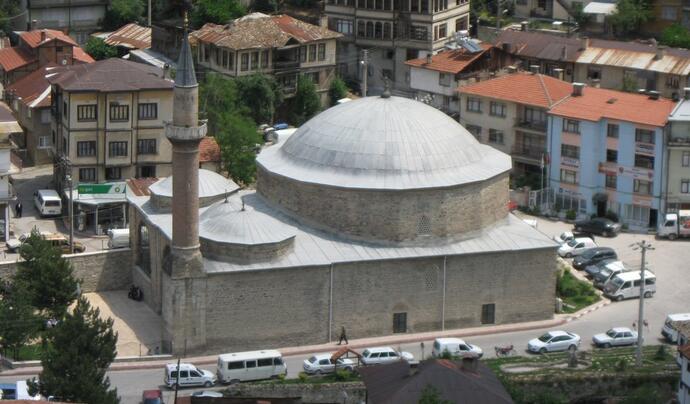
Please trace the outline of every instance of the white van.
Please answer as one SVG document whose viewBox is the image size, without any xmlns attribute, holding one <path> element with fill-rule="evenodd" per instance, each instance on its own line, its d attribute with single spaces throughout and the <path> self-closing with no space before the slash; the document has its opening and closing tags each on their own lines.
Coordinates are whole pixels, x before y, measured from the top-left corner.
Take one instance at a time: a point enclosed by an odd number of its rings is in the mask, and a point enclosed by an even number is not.
<svg viewBox="0 0 690 404">
<path fill-rule="evenodd" d="M 267 350 L 263 351 L 253 351 L 234 353 L 222 354 L 218 356 L 217 372 L 218 380 L 223 383 L 233 383 L 243 381 L 248 381 L 275 378 L 281 375 L 287 375 L 287 366 L 284 362 L 281 353 L 276 350 Z"/>
<path fill-rule="evenodd" d="M 34 191 L 34 204 L 40 216 L 59 216 L 62 212 L 62 202 L 60 196 L 55 190 L 45 189 L 41 190 Z"/>
<path fill-rule="evenodd" d="M 216 383 L 217 379 L 215 374 L 211 371 L 200 369 L 193 365 L 188 363 L 181 363 L 179 366 L 179 387 L 200 386 L 211 387 Z M 165 368 L 164 384 L 171 388 L 178 382 L 178 377 L 177 364 L 167 364 Z"/>
<path fill-rule="evenodd" d="M 616 301 L 620 301 L 626 298 L 640 297 L 640 291 L 641 271 L 633 271 L 629 272 L 623 272 L 616 275 L 604 286 L 604 294 L 612 299 Z M 645 271 L 645 285 L 644 298 L 651 298 L 656 291 L 656 278 L 654 274 L 649 271 Z"/>
<path fill-rule="evenodd" d="M 678 340 L 678 331 L 674 327 L 675 323 L 690 321 L 690 313 L 677 313 L 675 314 L 670 314 L 667 316 L 661 332 L 664 337 L 671 343 L 676 343 Z"/>
<path fill-rule="evenodd" d="M 442 356 L 444 352 L 448 351 L 450 355 L 456 356 L 476 358 L 481 358 L 483 355 L 483 351 L 479 346 L 467 343 L 463 340 L 458 338 L 435 338 L 432 350 L 432 356 L 436 358 Z"/>
<path fill-rule="evenodd" d="M 125 248 L 129 247 L 130 240 L 129 233 L 129 229 L 128 228 L 124 229 L 112 229 L 108 230 L 108 248 L 110 249 Z"/>
</svg>

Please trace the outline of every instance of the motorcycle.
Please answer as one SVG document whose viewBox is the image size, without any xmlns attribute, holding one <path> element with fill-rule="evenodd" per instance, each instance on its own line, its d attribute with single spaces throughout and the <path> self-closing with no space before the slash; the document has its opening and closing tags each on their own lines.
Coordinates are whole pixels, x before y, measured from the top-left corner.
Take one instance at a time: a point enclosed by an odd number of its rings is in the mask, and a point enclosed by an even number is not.
<svg viewBox="0 0 690 404">
<path fill-rule="evenodd" d="M 143 299 L 143 291 L 138 287 L 134 285 L 132 285 L 128 293 L 128 297 L 133 300 L 138 301 L 142 301 Z"/>
<path fill-rule="evenodd" d="M 503 357 L 512 355 L 516 353 L 513 345 L 511 343 L 511 345 L 504 347 L 495 346 L 495 351 L 496 357 Z"/>
</svg>

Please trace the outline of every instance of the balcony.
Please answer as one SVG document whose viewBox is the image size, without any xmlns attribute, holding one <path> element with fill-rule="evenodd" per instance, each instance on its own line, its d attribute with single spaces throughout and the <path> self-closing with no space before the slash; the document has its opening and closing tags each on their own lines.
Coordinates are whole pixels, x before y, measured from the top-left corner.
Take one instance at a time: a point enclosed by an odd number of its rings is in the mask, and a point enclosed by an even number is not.
<svg viewBox="0 0 690 404">
<path fill-rule="evenodd" d="M 534 131 L 543 133 L 546 132 L 547 126 L 546 121 L 534 121 L 526 120 L 523 118 L 516 118 L 515 120 L 514 127 L 526 130 Z"/>
<path fill-rule="evenodd" d="M 679 136 L 673 137 L 669 136 L 667 140 L 667 145 L 670 147 L 679 147 L 690 148 L 690 137 L 677 137 Z"/>
<path fill-rule="evenodd" d="M 514 145 L 511 151 L 511 156 L 516 159 L 526 163 L 539 165 L 543 156 L 546 154 L 545 146 L 539 147 L 533 145 L 521 144 L 519 143 Z"/>
<path fill-rule="evenodd" d="M 59 7 L 78 6 L 91 6 L 106 5 L 110 2 L 107 0 L 31 0 L 30 4 L 32 9 L 41 8 Z"/>
<path fill-rule="evenodd" d="M 300 63 L 299 60 L 275 60 L 273 63 L 273 68 L 275 73 L 282 73 L 287 72 L 298 71 L 300 67 Z"/>
</svg>

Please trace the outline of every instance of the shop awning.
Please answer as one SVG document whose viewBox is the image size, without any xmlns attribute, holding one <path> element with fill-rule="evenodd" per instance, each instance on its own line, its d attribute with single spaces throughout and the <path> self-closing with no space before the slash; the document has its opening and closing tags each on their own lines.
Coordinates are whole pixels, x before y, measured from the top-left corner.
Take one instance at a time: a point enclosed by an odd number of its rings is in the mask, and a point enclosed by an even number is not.
<svg viewBox="0 0 690 404">
<path fill-rule="evenodd" d="M 120 203 L 122 204 L 127 203 L 126 197 L 126 193 L 116 194 L 88 194 L 80 195 L 77 189 L 74 189 L 73 192 L 74 202 L 76 203 L 93 206 L 97 206 L 116 203 Z M 69 201 L 69 190 L 65 189 L 63 192 L 66 199 Z"/>
</svg>

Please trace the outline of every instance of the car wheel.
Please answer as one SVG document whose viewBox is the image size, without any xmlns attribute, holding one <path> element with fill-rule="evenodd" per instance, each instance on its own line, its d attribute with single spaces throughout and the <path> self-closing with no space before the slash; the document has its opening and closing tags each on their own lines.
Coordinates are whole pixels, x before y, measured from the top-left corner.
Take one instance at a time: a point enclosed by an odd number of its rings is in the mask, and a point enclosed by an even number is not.
<svg viewBox="0 0 690 404">
<path fill-rule="evenodd" d="M 677 237 L 677 235 L 676 234 L 669 234 L 668 237 L 668 239 L 672 241 L 673 239 L 674 241 Z"/>
<path fill-rule="evenodd" d="M 206 381 L 204 384 L 205 387 L 212 387 L 213 385 L 214 384 L 210 381 Z"/>
<path fill-rule="evenodd" d="M 612 235 L 612 233 L 606 230 L 604 230 L 602 235 L 605 237 L 611 237 Z"/>
<path fill-rule="evenodd" d="M 568 347 L 568 351 L 573 352 L 575 352 L 577 350 L 577 346 L 574 344 L 573 344 Z"/>
<path fill-rule="evenodd" d="M 542 347 L 541 349 L 540 347 L 539 353 L 541 354 L 545 354 L 547 351 L 548 350 L 544 347 Z"/>
<path fill-rule="evenodd" d="M 644 293 L 644 297 L 647 298 L 651 298 L 653 294 L 651 294 L 653 293 L 648 291 Z"/>
<path fill-rule="evenodd" d="M 572 253 L 568 252 L 567 254 L 566 252 L 565 258 L 571 258 L 573 257 Z"/>
<path fill-rule="evenodd" d="M 231 381 L 230 379 L 230 384 L 233 385 L 239 384 L 240 382 L 240 380 L 238 379 L 232 379 Z"/>
<path fill-rule="evenodd" d="M 618 302 L 619 302 L 623 300 L 623 296 L 621 295 L 617 295 L 614 300 Z"/>
<path fill-rule="evenodd" d="M 605 343 L 604 345 L 603 343 L 603 348 L 611 348 L 611 344 L 609 343 Z"/>
<path fill-rule="evenodd" d="M 315 372 L 316 375 L 319 376 L 322 374 L 322 370 L 321 369 L 317 369 Z"/>
</svg>

